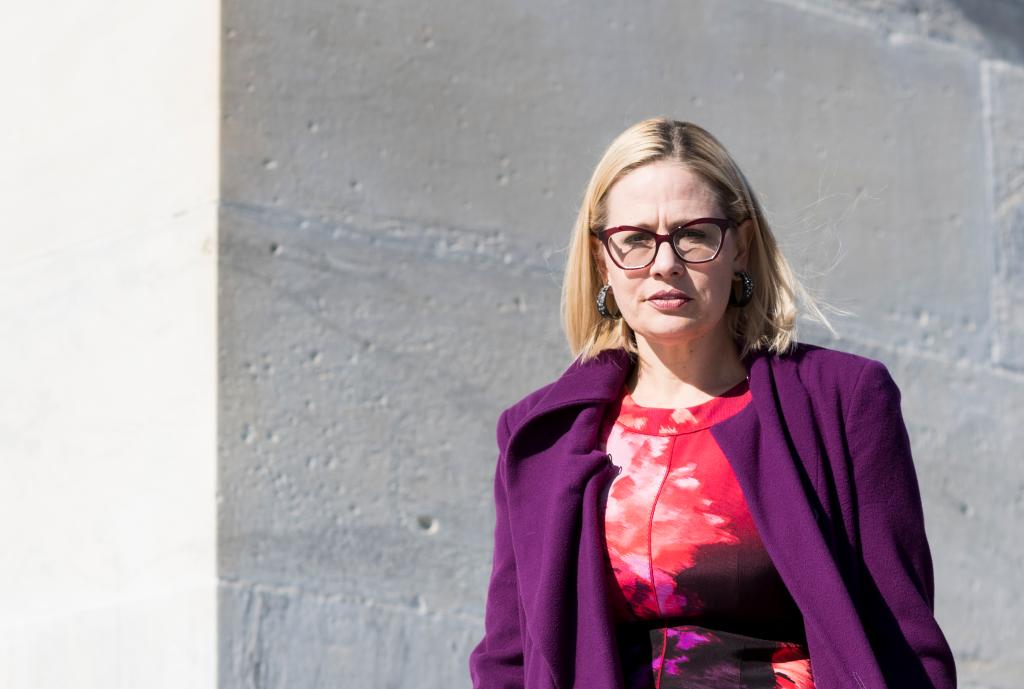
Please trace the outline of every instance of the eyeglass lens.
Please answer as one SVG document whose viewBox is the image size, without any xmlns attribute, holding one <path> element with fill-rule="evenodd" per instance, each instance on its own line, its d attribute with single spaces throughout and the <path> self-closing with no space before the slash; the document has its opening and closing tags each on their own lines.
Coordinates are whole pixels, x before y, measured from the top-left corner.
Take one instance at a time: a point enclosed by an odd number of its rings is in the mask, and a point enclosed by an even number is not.
<svg viewBox="0 0 1024 689">
<path fill-rule="evenodd" d="M 678 255 L 687 261 L 696 262 L 708 260 L 718 252 L 722 239 L 722 230 L 718 225 L 708 223 L 689 226 L 678 230 L 674 233 L 674 245 Z M 613 233 L 609 238 L 609 247 L 612 251 L 617 263 L 624 268 L 636 268 L 645 266 L 653 260 L 657 244 L 652 232 L 637 229 Z"/>
</svg>

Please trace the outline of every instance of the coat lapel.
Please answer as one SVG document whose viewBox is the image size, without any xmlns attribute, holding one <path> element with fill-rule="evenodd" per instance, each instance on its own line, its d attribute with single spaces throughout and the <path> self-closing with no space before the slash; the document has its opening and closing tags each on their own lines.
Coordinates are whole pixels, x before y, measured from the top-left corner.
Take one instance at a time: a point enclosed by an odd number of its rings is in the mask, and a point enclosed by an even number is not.
<svg viewBox="0 0 1024 689">
<path fill-rule="evenodd" d="M 750 362 L 751 405 L 742 412 L 712 428 L 712 433 L 732 466 L 767 552 L 804 616 L 808 645 L 816 669 L 841 668 L 853 673 L 848 657 L 873 657 L 869 642 L 862 629 L 859 634 L 837 637 L 831 619 L 858 619 L 858 615 L 821 525 L 823 518 L 816 483 L 822 459 L 814 430 L 809 398 L 788 361 L 775 356 L 761 356 Z M 879 668 L 858 668 L 857 679 L 871 686 L 885 686 Z M 816 686 L 851 686 L 851 676 L 829 677 L 816 673 Z"/>
<path fill-rule="evenodd" d="M 564 409 L 586 405 L 604 405 L 617 399 L 633 364 L 632 358 L 624 349 L 603 350 L 594 359 L 582 364 L 577 360 L 553 383 L 520 421 L 516 428 L 510 429 L 509 450 L 513 448 L 519 439 L 527 437 L 523 432 L 532 424 L 542 419 L 548 422 L 547 416 Z M 589 434 L 590 428 L 585 428 L 578 434 L 582 440 L 590 440 Z M 551 432 L 546 429 L 542 435 L 551 436 Z M 598 429 L 594 428 L 595 438 Z"/>
<path fill-rule="evenodd" d="M 612 689 L 618 686 L 619 671 L 604 571 L 601 491 L 614 474 L 613 467 L 599 447 L 599 432 L 608 403 L 618 398 L 632 362 L 624 350 L 609 350 L 583 365 L 575 362 L 549 389 L 512 431 L 506 451 L 506 475 L 510 518 L 522 600 L 529 636 L 549 666 L 556 687 L 586 686 L 595 689 Z"/>
</svg>

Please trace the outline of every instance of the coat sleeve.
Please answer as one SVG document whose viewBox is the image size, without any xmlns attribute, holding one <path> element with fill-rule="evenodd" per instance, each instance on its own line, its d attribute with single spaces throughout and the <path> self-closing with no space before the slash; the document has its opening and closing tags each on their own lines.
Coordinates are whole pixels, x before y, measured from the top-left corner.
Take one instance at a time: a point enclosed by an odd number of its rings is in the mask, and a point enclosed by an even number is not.
<svg viewBox="0 0 1024 689">
<path fill-rule="evenodd" d="M 495 524 L 492 567 L 487 594 L 484 624 L 484 635 L 469 655 L 469 667 L 473 689 L 524 689 L 523 652 L 519 612 L 519 596 L 515 562 L 508 519 L 508 509 L 504 473 L 504 455 L 509 435 L 505 412 L 498 420 L 497 435 L 499 453 L 494 475 Z"/>
<path fill-rule="evenodd" d="M 952 652 L 934 616 L 934 588 L 932 562 L 925 531 L 921 498 L 907 431 L 901 410 L 901 393 L 884 364 L 873 359 L 860 371 L 845 424 L 853 465 L 857 519 L 860 533 L 862 576 L 860 607 L 863 621 L 888 686 L 904 689 L 952 689 L 957 685 Z"/>
</svg>

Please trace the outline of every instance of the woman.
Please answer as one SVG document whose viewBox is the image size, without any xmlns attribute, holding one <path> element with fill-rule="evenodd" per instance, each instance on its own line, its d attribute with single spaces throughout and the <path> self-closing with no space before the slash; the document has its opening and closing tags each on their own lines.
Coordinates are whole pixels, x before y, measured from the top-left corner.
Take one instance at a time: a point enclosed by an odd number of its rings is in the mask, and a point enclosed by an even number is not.
<svg viewBox="0 0 1024 689">
<path fill-rule="evenodd" d="M 919 492 L 897 386 L 879 361 L 795 341 L 796 298 L 801 296 L 813 316 L 827 322 L 787 267 L 756 198 L 732 158 L 714 137 L 694 124 L 652 118 L 627 129 L 609 147 L 590 180 L 574 229 L 563 291 L 563 321 L 575 360 L 562 376 L 504 411 L 498 421 L 493 568 L 488 590 L 484 635 L 469 657 L 473 686 L 482 689 L 693 687 L 864 689 L 953 688 L 956 674 L 949 647 L 933 616 L 933 576 Z"/>
</svg>

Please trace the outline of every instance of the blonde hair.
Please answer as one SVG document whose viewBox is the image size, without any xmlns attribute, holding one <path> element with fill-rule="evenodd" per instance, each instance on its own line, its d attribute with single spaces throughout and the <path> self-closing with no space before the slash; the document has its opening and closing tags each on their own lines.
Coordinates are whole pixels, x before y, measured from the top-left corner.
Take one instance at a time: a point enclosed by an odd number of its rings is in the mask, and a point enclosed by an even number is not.
<svg viewBox="0 0 1024 689">
<path fill-rule="evenodd" d="M 728 306 L 724 315 L 729 330 L 740 349 L 740 357 L 761 349 L 783 354 L 796 342 L 797 298 L 803 303 L 812 318 L 836 334 L 816 302 L 794 274 L 778 246 L 759 203 L 742 172 L 722 144 L 697 124 L 660 118 L 646 119 L 626 129 L 610 144 L 590 178 L 572 232 L 562 290 L 561 311 L 563 326 L 572 354 L 583 363 L 603 350 L 622 348 L 636 355 L 635 334 L 623 318 L 608 320 L 596 311 L 596 297 L 603 283 L 591 242 L 594 233 L 604 228 L 607 218 L 606 197 L 611 187 L 626 174 L 646 164 L 664 160 L 677 161 L 704 180 L 714 192 L 721 208 L 737 226 L 748 218 L 752 222 L 747 270 L 755 283 L 752 299 L 744 308 Z"/>
</svg>

